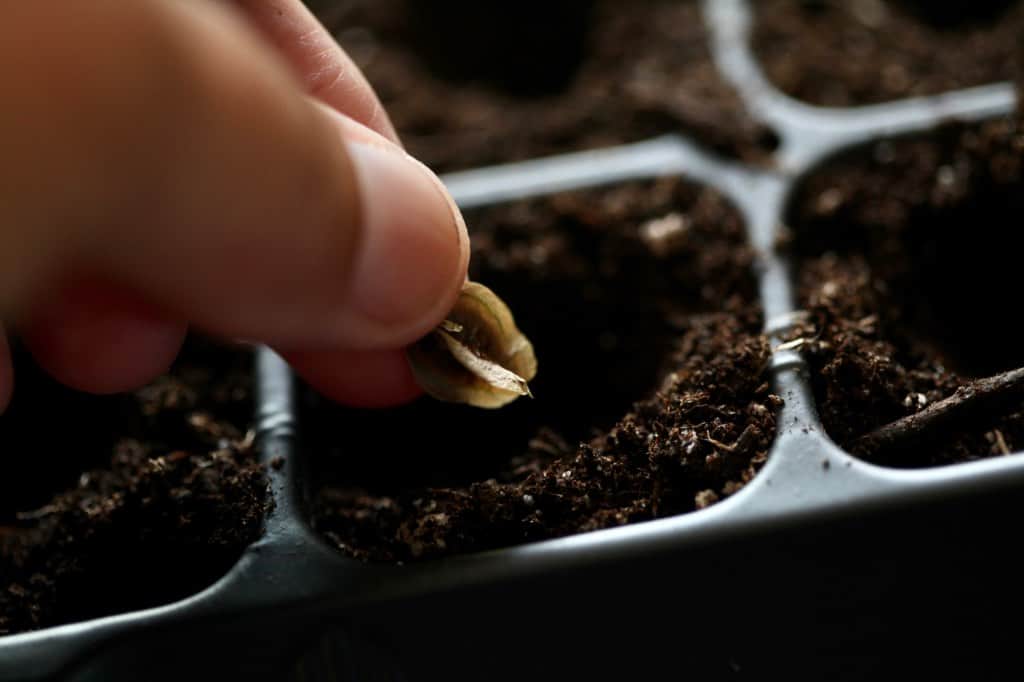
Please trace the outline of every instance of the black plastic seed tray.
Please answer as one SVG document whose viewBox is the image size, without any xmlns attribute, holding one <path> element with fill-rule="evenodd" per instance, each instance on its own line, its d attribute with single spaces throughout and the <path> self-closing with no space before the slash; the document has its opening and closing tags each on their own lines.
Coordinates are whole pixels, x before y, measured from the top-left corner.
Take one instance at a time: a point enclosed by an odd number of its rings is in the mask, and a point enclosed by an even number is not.
<svg viewBox="0 0 1024 682">
<path fill-rule="evenodd" d="M 904 676 L 913 679 L 981 679 L 1013 675 L 1024 597 L 1016 530 L 1024 509 L 1024 459 L 1017 455 L 934 469 L 896 470 L 873 466 L 850 456 L 827 438 L 816 415 L 805 362 L 797 350 L 777 350 L 771 366 L 777 392 L 785 399 L 770 459 L 753 483 L 723 502 L 691 514 L 486 553 L 399 567 L 361 564 L 334 551 L 310 529 L 304 507 L 305 480 L 290 370 L 268 350 L 258 356 L 259 430 L 263 461 L 284 455 L 284 468 L 268 468 L 276 503 L 263 536 L 220 582 L 192 598 L 167 606 L 0 639 L 0 680 L 244 679 L 257 680 L 744 679 L 777 674 L 830 680 Z M 815 108 L 783 96 L 765 80 L 748 46 L 749 11 L 741 0 L 714 0 L 705 4 L 718 66 L 740 91 L 753 114 L 773 127 L 781 139 L 774 168 L 752 167 L 714 157 L 676 134 L 634 144 L 452 174 L 444 179 L 464 208 L 586 187 L 676 174 L 712 186 L 740 209 L 759 257 L 760 289 L 768 333 L 777 341 L 791 327 L 795 306 L 790 267 L 774 250 L 790 191 L 825 159 L 845 149 L 885 137 L 926 131 L 949 119 L 980 120 L 1006 114 L 1016 106 L 1013 86 L 1000 84 L 920 99 L 841 110 Z"/>
</svg>

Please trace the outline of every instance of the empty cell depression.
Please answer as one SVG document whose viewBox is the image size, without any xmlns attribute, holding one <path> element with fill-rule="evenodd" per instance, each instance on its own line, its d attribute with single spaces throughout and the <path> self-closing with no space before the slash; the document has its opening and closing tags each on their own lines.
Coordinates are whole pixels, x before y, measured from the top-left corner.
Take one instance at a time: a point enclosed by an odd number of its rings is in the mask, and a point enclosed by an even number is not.
<svg viewBox="0 0 1024 682">
<path fill-rule="evenodd" d="M 641 0 L 622 12 L 621 4 L 608 0 L 571 0 L 566 2 L 464 3 L 453 0 L 425 3 L 408 0 L 308 0 L 313 9 L 355 60 L 376 90 L 409 151 L 438 171 L 470 168 L 564 152 L 634 142 L 672 131 L 691 135 L 722 154 L 757 161 L 765 160 L 777 143 L 774 134 L 749 116 L 740 98 L 721 77 L 711 59 L 706 29 L 697 0 Z"/>
<path fill-rule="evenodd" d="M 312 525 L 341 550 L 363 560 L 410 561 L 513 545 L 693 511 L 730 495 L 752 479 L 765 460 L 774 436 L 779 399 L 770 392 L 769 355 L 752 267 L 753 251 L 746 243 L 740 215 L 715 191 L 672 178 L 560 194 L 466 212 L 472 238 L 471 277 L 493 288 L 511 307 L 518 325 L 535 345 L 540 371 L 531 385 L 534 396 L 493 412 L 424 399 L 397 410 L 374 412 L 330 407 L 309 394 L 302 424 L 316 484 Z"/>
<path fill-rule="evenodd" d="M 787 219 L 792 231 L 787 248 L 796 259 L 799 305 L 808 313 L 806 323 L 796 335 L 810 362 L 815 395 L 825 427 L 834 441 L 867 460 L 896 467 L 924 467 L 1004 455 L 1024 448 L 1024 392 L 1018 391 L 1014 372 L 1024 361 L 1014 324 L 1024 232 L 1019 229 L 1024 200 L 1024 126 L 1016 115 L 976 124 L 949 123 L 928 134 L 910 138 L 882 140 L 834 159 L 807 175 L 791 197 Z"/>
<path fill-rule="evenodd" d="M 193 338 L 171 371 L 134 394 L 103 397 L 80 394 L 57 385 L 33 365 L 26 352 L 17 352 L 17 385 L 11 410 L 0 418 L 0 437 L 7 471 L 0 512 L 0 636 L 166 604 L 197 593 L 223 576 L 257 537 L 268 506 L 267 483 L 252 446 L 252 363 L 249 349 L 227 350 Z"/>
<path fill-rule="evenodd" d="M 973 86 L 1024 78 L 1024 52 L 1020 48 L 1024 27 L 1024 2 L 1017 0 L 959 0 L 936 2 L 919 0 L 760 0 L 748 3 L 754 11 L 753 49 L 769 79 L 781 90 L 798 99 L 821 106 L 844 107 L 877 103 L 915 96 L 932 95 Z"/>
</svg>

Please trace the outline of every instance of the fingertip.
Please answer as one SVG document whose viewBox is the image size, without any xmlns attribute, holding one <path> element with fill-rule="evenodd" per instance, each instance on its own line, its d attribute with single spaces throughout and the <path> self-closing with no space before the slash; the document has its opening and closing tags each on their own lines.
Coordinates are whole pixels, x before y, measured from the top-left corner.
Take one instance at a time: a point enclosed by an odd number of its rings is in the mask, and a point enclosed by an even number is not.
<svg viewBox="0 0 1024 682">
<path fill-rule="evenodd" d="M 101 324 L 51 326 L 34 326 L 24 332 L 25 342 L 36 362 L 55 379 L 76 390 L 97 394 L 107 394 L 133 390 L 151 381 L 168 370 L 173 362 L 186 334 L 186 326 L 172 323 L 162 323 L 126 318 L 118 321 L 108 320 Z"/>
<path fill-rule="evenodd" d="M 183 342 L 188 329 L 185 324 L 165 317 L 157 310 L 126 292 L 110 286 L 93 283 L 81 283 L 57 293 L 35 308 L 31 316 L 19 324 L 21 335 L 37 363 L 57 380 L 77 390 L 100 394 L 114 393 L 138 388 L 168 370 Z"/>
<path fill-rule="evenodd" d="M 329 399 L 349 407 L 376 408 L 394 407 L 412 401 L 423 393 L 414 380 L 403 351 L 399 350 L 372 351 L 354 350 L 338 350 L 334 351 L 313 351 L 283 352 L 282 356 L 289 362 L 296 373 L 300 376 L 315 390 Z"/>
<path fill-rule="evenodd" d="M 441 322 L 453 306 L 465 280 L 469 254 L 468 236 L 463 218 L 455 203 L 436 175 L 410 156 L 383 147 L 349 140 L 347 146 L 360 191 L 362 214 L 362 228 L 354 256 L 346 306 L 353 315 L 342 320 L 352 347 L 400 347 L 415 341 Z"/>
</svg>

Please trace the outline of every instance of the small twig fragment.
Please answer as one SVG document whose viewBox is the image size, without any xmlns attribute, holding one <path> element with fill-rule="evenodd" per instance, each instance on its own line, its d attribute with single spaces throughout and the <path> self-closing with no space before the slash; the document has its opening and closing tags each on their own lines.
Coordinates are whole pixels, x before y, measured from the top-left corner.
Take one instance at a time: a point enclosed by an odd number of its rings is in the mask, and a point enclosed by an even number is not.
<svg viewBox="0 0 1024 682">
<path fill-rule="evenodd" d="M 55 505 L 49 504 L 34 510 L 21 512 L 17 512 L 16 517 L 17 521 L 36 521 L 56 513 L 60 509 Z"/>
<path fill-rule="evenodd" d="M 1000 429 L 994 429 L 994 439 L 999 452 L 1003 455 L 1008 455 L 1011 451 Z"/>
<path fill-rule="evenodd" d="M 932 404 L 917 412 L 880 427 L 847 443 L 847 448 L 858 455 L 875 454 L 915 442 L 926 436 L 937 435 L 945 429 L 957 426 L 963 420 L 1012 400 L 1024 399 L 1024 367 L 992 376 L 972 381 L 958 388 L 953 395 Z"/>
</svg>

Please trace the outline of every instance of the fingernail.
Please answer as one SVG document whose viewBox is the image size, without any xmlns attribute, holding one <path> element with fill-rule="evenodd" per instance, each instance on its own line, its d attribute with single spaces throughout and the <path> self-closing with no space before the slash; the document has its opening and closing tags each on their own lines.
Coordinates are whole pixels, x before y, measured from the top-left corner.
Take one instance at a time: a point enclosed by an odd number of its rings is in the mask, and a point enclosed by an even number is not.
<svg viewBox="0 0 1024 682">
<path fill-rule="evenodd" d="M 420 337 L 441 321 L 454 302 L 463 281 L 468 253 L 468 240 L 460 212 L 438 178 L 421 163 L 404 154 L 385 147 L 349 141 L 348 148 L 360 188 L 363 230 L 355 261 L 350 303 L 368 319 L 378 324 L 391 343 L 406 344 Z"/>
</svg>

